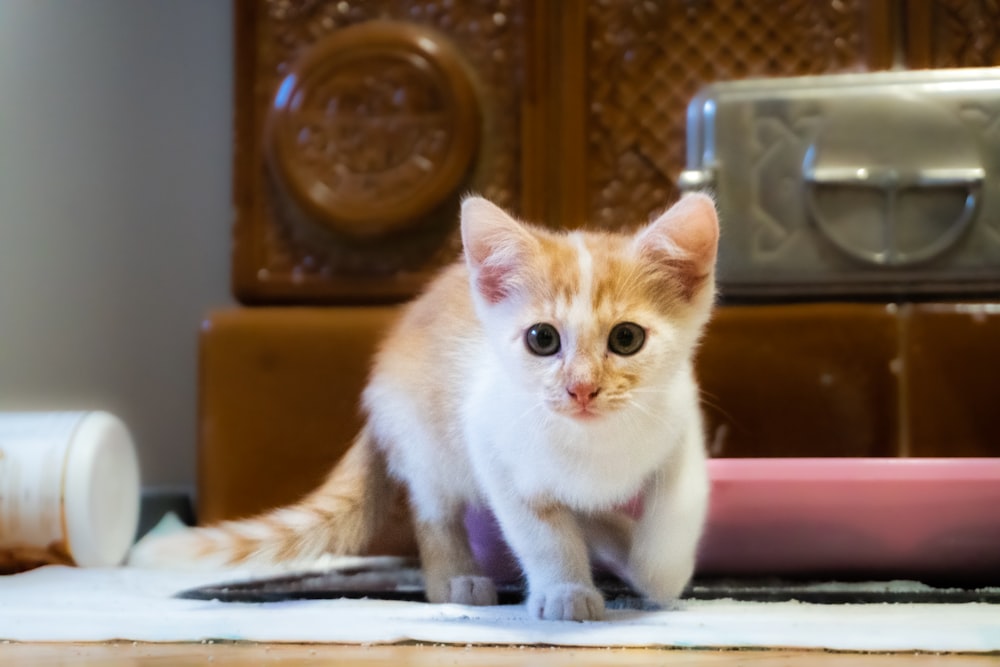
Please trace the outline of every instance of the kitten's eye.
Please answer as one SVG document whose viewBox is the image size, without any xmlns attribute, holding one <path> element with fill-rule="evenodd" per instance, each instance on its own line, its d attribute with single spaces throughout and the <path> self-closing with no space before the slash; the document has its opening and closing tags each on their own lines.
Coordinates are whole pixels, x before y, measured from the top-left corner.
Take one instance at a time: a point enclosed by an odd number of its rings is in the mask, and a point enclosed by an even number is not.
<svg viewBox="0 0 1000 667">
<path fill-rule="evenodd" d="M 544 323 L 537 323 L 529 328 L 526 333 L 525 339 L 528 349 L 534 354 L 540 356 L 550 356 L 558 352 L 560 348 L 560 339 L 559 334 L 555 327 L 550 324 Z"/>
<path fill-rule="evenodd" d="M 643 346 L 645 339 L 645 330 L 635 323 L 625 322 L 614 326 L 609 336 L 608 343 L 608 348 L 616 354 L 624 356 L 629 356 L 638 352 Z"/>
</svg>

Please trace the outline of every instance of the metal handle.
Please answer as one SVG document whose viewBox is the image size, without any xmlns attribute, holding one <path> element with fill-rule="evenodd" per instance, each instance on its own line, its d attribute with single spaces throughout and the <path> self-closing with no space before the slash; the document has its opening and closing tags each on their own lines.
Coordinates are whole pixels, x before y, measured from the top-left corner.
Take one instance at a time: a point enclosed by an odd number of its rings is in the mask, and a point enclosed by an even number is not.
<svg viewBox="0 0 1000 667">
<path fill-rule="evenodd" d="M 700 190 L 712 189 L 715 185 L 715 175 L 714 170 L 710 168 L 704 169 L 686 169 L 681 172 L 677 180 L 678 188 L 683 192 L 702 191 Z"/>
<path fill-rule="evenodd" d="M 986 171 L 980 167 L 957 168 L 919 168 L 911 170 L 889 167 L 816 166 L 815 149 L 810 147 L 803 165 L 802 176 L 808 188 L 822 186 L 871 188 L 883 192 L 885 199 L 885 207 L 880 249 L 861 249 L 838 243 L 841 248 L 860 259 L 881 266 L 903 266 L 926 260 L 944 251 L 961 235 L 975 216 Z M 918 250 L 906 252 L 898 248 L 895 240 L 898 224 L 897 201 L 902 190 L 945 188 L 964 188 L 966 194 L 965 203 L 958 218 L 951 223 L 950 229 L 933 242 Z M 817 223 L 831 238 L 835 237 L 827 227 L 813 197 L 809 197 L 807 202 Z"/>
<path fill-rule="evenodd" d="M 979 186 L 985 178 L 985 171 L 980 168 L 928 168 L 912 170 L 903 170 L 881 167 L 841 167 L 811 166 L 803 170 L 803 177 L 808 183 L 816 185 L 866 186 L 886 190 L 904 189 L 924 187 L 972 187 Z"/>
</svg>

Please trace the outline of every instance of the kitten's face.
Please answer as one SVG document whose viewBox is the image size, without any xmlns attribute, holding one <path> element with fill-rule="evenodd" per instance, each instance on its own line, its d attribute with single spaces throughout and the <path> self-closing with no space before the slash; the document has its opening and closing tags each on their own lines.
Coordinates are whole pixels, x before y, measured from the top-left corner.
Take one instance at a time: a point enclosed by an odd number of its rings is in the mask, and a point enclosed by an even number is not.
<svg viewBox="0 0 1000 667">
<path fill-rule="evenodd" d="M 651 297 L 656 287 L 632 252 L 628 236 L 578 234 L 545 241 L 531 268 L 539 275 L 532 288 L 497 325 L 505 329 L 501 351 L 524 391 L 534 393 L 541 404 L 555 414 L 581 421 L 598 419 L 630 407 L 641 410 L 643 393 L 654 391 L 687 355 L 682 333 L 677 330 L 678 322 L 671 319 L 671 310 Z"/>
<path fill-rule="evenodd" d="M 463 229 L 477 310 L 496 349 L 520 389 L 554 415 L 584 423 L 628 410 L 647 410 L 645 399 L 662 390 L 689 358 L 711 307 L 717 224 L 711 202 L 704 197 L 696 203 L 686 200 L 636 235 L 575 232 L 566 236 L 525 227 L 481 199 L 463 208 Z"/>
</svg>

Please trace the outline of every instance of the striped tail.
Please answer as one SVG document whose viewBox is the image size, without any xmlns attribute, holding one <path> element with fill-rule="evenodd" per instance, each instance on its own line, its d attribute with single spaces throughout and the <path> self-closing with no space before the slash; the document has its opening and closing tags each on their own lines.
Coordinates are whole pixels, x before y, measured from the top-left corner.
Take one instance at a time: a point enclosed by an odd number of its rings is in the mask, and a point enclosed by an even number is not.
<svg viewBox="0 0 1000 667">
<path fill-rule="evenodd" d="M 135 545 L 128 559 L 129 565 L 144 567 L 215 567 L 228 565 L 283 566 L 308 563 L 324 555 L 355 555 L 363 553 L 386 517 L 393 497 L 394 483 L 389 477 L 384 457 L 365 428 L 361 431 L 348 451 L 338 463 L 321 486 L 296 504 L 276 509 L 248 519 L 232 521 L 160 536 L 148 536 Z"/>
</svg>

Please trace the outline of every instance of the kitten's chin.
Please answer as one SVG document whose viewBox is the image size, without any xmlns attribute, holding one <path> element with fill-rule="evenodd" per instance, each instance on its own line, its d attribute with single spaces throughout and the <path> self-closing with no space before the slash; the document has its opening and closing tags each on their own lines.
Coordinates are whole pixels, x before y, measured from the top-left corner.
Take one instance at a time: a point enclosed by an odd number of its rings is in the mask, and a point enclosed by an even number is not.
<svg viewBox="0 0 1000 667">
<path fill-rule="evenodd" d="M 589 422 L 593 422 L 599 420 L 604 416 L 602 413 L 591 410 L 586 409 L 582 410 L 579 410 L 570 414 L 570 417 L 576 421 L 584 423 Z"/>
<path fill-rule="evenodd" d="M 598 406 L 592 403 L 582 407 L 574 401 L 566 401 L 549 399 L 545 401 L 549 410 L 556 416 L 574 423 L 581 424 L 593 423 L 603 420 L 615 410 L 602 402 Z"/>
<path fill-rule="evenodd" d="M 579 423 L 591 423 L 602 419 L 605 415 L 606 411 L 590 406 L 583 408 L 575 406 L 560 406 L 555 411 L 561 416 L 572 421 Z"/>
</svg>

